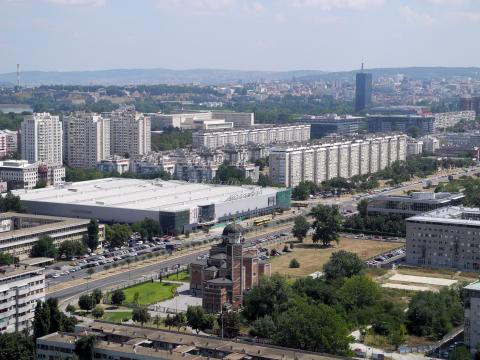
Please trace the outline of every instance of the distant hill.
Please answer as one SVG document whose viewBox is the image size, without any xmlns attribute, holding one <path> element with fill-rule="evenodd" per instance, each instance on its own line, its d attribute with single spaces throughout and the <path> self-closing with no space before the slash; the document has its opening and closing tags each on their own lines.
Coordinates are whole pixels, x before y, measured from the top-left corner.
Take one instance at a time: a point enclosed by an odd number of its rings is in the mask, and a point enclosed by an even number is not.
<svg viewBox="0 0 480 360">
<path fill-rule="evenodd" d="M 71 85 L 122 85 L 145 84 L 190 84 L 195 83 L 207 85 L 257 81 L 264 80 L 290 80 L 294 77 L 314 76 L 323 74 L 324 72 L 307 70 L 279 72 L 267 71 L 250 71 L 228 70 L 204 69 L 179 70 L 161 69 L 114 69 L 112 70 L 57 72 L 31 71 L 26 71 L 21 73 L 21 84 L 30 86 L 58 84 Z M 0 83 L 5 83 L 16 84 L 16 73 L 0 74 Z"/>
<path fill-rule="evenodd" d="M 353 79 L 354 75 L 358 70 L 338 72 L 327 72 L 315 70 L 286 71 L 282 72 L 268 71 L 251 71 L 208 69 L 175 70 L 167 69 L 114 69 L 112 70 L 84 71 L 54 72 L 48 71 L 26 71 L 21 73 L 21 85 L 33 86 L 58 84 L 71 85 L 118 85 L 153 84 L 190 84 L 194 83 L 210 85 L 257 81 L 288 80 L 294 78 L 305 81 L 324 80 Z M 410 67 L 406 68 L 386 68 L 366 69 L 375 76 L 402 74 L 415 79 L 426 79 L 459 76 L 480 77 L 480 68 L 476 67 L 463 68 L 457 67 Z M 0 74 L 0 84 L 11 85 L 16 84 L 16 73 Z"/>
</svg>

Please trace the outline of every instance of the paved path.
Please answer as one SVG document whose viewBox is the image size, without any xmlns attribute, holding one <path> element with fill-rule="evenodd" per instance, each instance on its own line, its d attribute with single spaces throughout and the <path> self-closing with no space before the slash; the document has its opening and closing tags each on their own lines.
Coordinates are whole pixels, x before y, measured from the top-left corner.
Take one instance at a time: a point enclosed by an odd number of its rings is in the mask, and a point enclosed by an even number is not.
<svg viewBox="0 0 480 360">
<path fill-rule="evenodd" d="M 177 295 L 173 298 L 160 302 L 151 307 L 156 307 L 156 310 L 150 311 L 152 316 L 158 315 L 164 317 L 166 317 L 168 313 L 177 312 L 186 312 L 189 306 L 193 306 L 202 305 L 202 298 L 193 296 L 190 293 L 190 284 L 171 281 L 173 283 L 180 283 L 181 285 L 177 289 Z M 167 309 L 171 309 L 172 311 L 168 312 Z"/>
</svg>

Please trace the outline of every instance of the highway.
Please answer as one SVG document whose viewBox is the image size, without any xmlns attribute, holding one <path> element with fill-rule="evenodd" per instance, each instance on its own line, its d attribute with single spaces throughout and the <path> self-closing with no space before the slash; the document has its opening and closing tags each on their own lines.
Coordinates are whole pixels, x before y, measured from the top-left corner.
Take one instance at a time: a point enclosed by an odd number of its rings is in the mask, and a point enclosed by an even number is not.
<svg viewBox="0 0 480 360">
<path fill-rule="evenodd" d="M 152 274 L 158 274 L 162 269 L 174 267 L 176 265 L 187 265 L 194 261 L 199 256 L 208 253 L 208 249 L 194 251 L 183 255 L 173 255 L 172 258 L 157 262 L 157 263 L 134 269 L 122 273 L 104 277 L 104 278 L 92 280 L 80 286 L 73 286 L 53 292 L 47 294 L 47 298 L 55 297 L 61 301 L 67 300 L 97 288 L 105 290 L 113 286 L 118 285 L 127 281 L 136 279 L 140 279 L 144 276 L 148 276 Z M 283 224 L 279 228 L 263 229 L 268 232 L 259 235 L 247 236 L 249 241 L 266 237 L 266 236 L 279 234 L 290 231 L 292 226 Z"/>
</svg>

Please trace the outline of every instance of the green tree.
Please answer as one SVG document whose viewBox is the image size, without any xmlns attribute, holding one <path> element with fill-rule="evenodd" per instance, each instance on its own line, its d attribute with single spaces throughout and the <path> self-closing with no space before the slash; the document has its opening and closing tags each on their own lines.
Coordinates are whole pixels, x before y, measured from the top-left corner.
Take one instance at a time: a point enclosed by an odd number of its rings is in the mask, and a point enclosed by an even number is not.
<svg viewBox="0 0 480 360">
<path fill-rule="evenodd" d="M 113 224 L 110 228 L 109 236 L 108 240 L 111 246 L 114 247 L 120 247 L 126 244 L 128 240 L 132 233 L 132 231 L 128 225 L 126 224 Z"/>
<path fill-rule="evenodd" d="M 223 313 L 223 333 L 224 337 L 231 338 L 233 338 L 239 335 L 240 331 L 240 316 L 238 312 L 233 311 L 229 311 L 225 313 Z"/>
<path fill-rule="evenodd" d="M 249 320 L 254 320 L 268 315 L 270 316 L 284 309 L 288 301 L 289 296 L 288 287 L 284 278 L 277 274 L 273 274 L 271 278 L 261 278 L 258 285 L 253 287 L 244 297 L 244 308 L 242 314 Z"/>
<path fill-rule="evenodd" d="M 6 195 L 2 197 L 0 197 L 0 212 L 24 212 L 25 210 L 22 204 L 19 196 L 17 196 L 13 195 L 9 190 Z"/>
<path fill-rule="evenodd" d="M 94 351 L 95 347 L 98 342 L 98 338 L 94 335 L 87 335 L 79 338 L 75 343 L 74 353 L 77 355 L 79 360 L 90 360 L 94 359 Z"/>
<path fill-rule="evenodd" d="M 310 229 L 310 225 L 306 218 L 305 217 L 300 215 L 300 216 L 295 217 L 294 221 L 294 225 L 292 229 L 292 232 L 293 236 L 297 238 L 299 242 L 303 242 L 303 241 L 307 234 L 309 229 Z"/>
<path fill-rule="evenodd" d="M 95 301 L 92 296 L 91 294 L 84 294 L 79 297 L 78 304 L 81 310 L 89 311 L 94 307 Z"/>
<path fill-rule="evenodd" d="M 92 316 L 93 316 L 97 319 L 102 317 L 104 314 L 104 310 L 100 307 L 96 306 L 98 307 L 95 307 L 92 311 Z"/>
<path fill-rule="evenodd" d="M 63 255 L 68 259 L 72 258 L 72 257 L 84 255 L 87 251 L 85 247 L 80 241 L 72 240 L 66 240 L 61 243 L 58 250 L 58 254 L 61 256 Z"/>
<path fill-rule="evenodd" d="M 472 358 L 472 354 L 471 356 L 470 352 L 467 347 L 463 346 L 457 346 L 449 353 L 448 360 L 471 360 Z"/>
<path fill-rule="evenodd" d="M 177 313 L 173 318 L 173 326 L 177 327 L 178 330 L 180 330 L 180 328 L 185 326 L 187 325 L 187 321 L 186 314 L 183 312 L 179 312 L 181 313 Z"/>
<path fill-rule="evenodd" d="M 7 265 L 11 265 L 15 263 L 15 258 L 11 255 L 7 253 L 0 252 L 0 266 Z"/>
<path fill-rule="evenodd" d="M 32 257 L 47 257 L 57 259 L 58 257 L 58 251 L 53 242 L 52 238 L 48 236 L 42 236 L 33 246 L 31 252 Z"/>
<path fill-rule="evenodd" d="M 312 209 L 311 214 L 314 218 L 313 228 L 314 232 L 312 239 L 314 243 L 321 241 L 324 246 L 328 245 L 333 241 L 339 242 L 338 232 L 342 229 L 341 228 L 344 220 L 337 207 L 332 207 L 324 205 L 318 205 Z"/>
<path fill-rule="evenodd" d="M 76 307 L 74 305 L 70 304 L 68 304 L 66 308 L 66 311 L 69 313 L 74 313 L 76 311 Z"/>
<path fill-rule="evenodd" d="M 4 333 L 0 334 L 0 359 L 30 360 L 34 360 L 34 354 L 35 346 L 34 342 L 31 337 L 27 335 L 23 332 L 16 332 L 12 333 Z"/>
<path fill-rule="evenodd" d="M 275 323 L 271 317 L 270 316 L 266 316 L 253 321 L 251 324 L 249 332 L 250 335 L 262 338 L 271 338 L 275 331 L 276 331 L 276 327 Z"/>
<path fill-rule="evenodd" d="M 170 314 L 167 314 L 167 317 L 165 319 L 165 327 L 166 325 L 169 329 L 170 330 L 172 326 L 174 326 L 176 325 L 175 318 L 174 316 L 170 316 Z"/>
<path fill-rule="evenodd" d="M 99 232 L 98 221 L 95 219 L 91 219 L 87 227 L 87 234 L 86 245 L 93 251 L 98 248 L 99 240 Z"/>
<path fill-rule="evenodd" d="M 369 202 L 365 199 L 363 199 L 357 203 L 357 210 L 362 218 L 366 218 L 367 214 L 367 210 Z"/>
<path fill-rule="evenodd" d="M 292 193 L 292 198 L 295 200 L 307 200 L 309 197 L 310 193 L 310 189 L 308 185 L 304 182 L 300 182 L 297 186 L 293 188 Z"/>
<path fill-rule="evenodd" d="M 114 291 L 113 292 L 111 296 L 111 300 L 113 304 L 118 306 L 122 305 L 122 304 L 126 297 L 123 291 L 119 289 L 118 289 Z"/>
<path fill-rule="evenodd" d="M 339 291 L 339 297 L 347 310 L 347 311 L 351 311 L 362 308 L 375 305 L 381 298 L 381 290 L 377 283 L 364 276 L 357 275 L 346 279 Z"/>
<path fill-rule="evenodd" d="M 404 324 L 400 324 L 399 328 L 392 331 L 389 337 L 389 342 L 395 349 L 396 350 L 403 344 L 404 344 L 407 338 L 407 330 Z"/>
<path fill-rule="evenodd" d="M 37 301 L 37 302 L 34 314 L 33 328 L 33 332 L 34 340 L 45 335 L 49 334 L 50 324 L 50 307 L 45 303 L 40 302 L 42 301 Z"/>
<path fill-rule="evenodd" d="M 189 306 L 186 313 L 187 324 L 198 333 L 205 330 L 209 328 L 211 324 L 208 323 L 207 318 L 208 315 L 202 307 L 203 306 Z"/>
<path fill-rule="evenodd" d="M 162 236 L 163 234 L 162 229 L 159 222 L 152 219 L 146 218 L 145 219 L 132 225 L 132 230 L 141 234 L 144 239 L 146 239 L 151 240 L 153 237 L 158 236 Z"/>
<path fill-rule="evenodd" d="M 346 356 L 350 354 L 349 345 L 351 339 L 347 325 L 343 318 L 336 313 L 331 307 L 323 304 L 313 305 L 300 304 L 282 313 L 278 317 L 276 330 L 273 336 L 273 340 L 276 345 L 304 350 L 337 355 Z"/>
<path fill-rule="evenodd" d="M 345 278 L 351 277 L 357 275 L 361 273 L 363 269 L 363 262 L 357 254 L 349 252 L 342 250 L 332 253 L 332 254 L 328 262 L 324 264 L 323 268 L 324 274 L 327 280 L 332 281 Z"/>
<path fill-rule="evenodd" d="M 298 260 L 294 258 L 290 261 L 289 266 L 289 268 L 300 268 L 300 264 Z"/>
<path fill-rule="evenodd" d="M 153 324 L 157 326 L 157 330 L 159 327 L 162 323 L 163 322 L 161 317 L 158 315 L 156 315 L 153 320 Z"/>
<path fill-rule="evenodd" d="M 94 289 L 92 293 L 92 297 L 97 305 L 100 304 L 101 301 L 103 297 L 103 294 L 101 290 L 101 289 L 96 288 L 98 289 Z"/>
<path fill-rule="evenodd" d="M 150 315 L 147 308 L 143 306 L 138 306 L 133 309 L 132 314 L 132 320 L 136 322 L 140 322 L 142 326 L 147 322 L 150 320 Z"/>
</svg>

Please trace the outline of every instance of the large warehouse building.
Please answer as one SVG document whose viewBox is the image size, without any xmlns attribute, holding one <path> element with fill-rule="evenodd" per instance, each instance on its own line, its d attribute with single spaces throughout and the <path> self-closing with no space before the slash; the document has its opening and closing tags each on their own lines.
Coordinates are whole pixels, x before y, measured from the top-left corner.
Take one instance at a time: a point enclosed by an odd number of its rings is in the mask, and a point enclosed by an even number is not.
<svg viewBox="0 0 480 360">
<path fill-rule="evenodd" d="M 164 231 L 168 233 L 179 232 L 244 216 L 268 213 L 277 208 L 290 208 L 291 193 L 289 189 L 265 188 L 254 186 L 228 186 L 208 184 L 190 183 L 179 181 L 145 180 L 114 178 L 96 180 L 72 183 L 54 187 L 39 189 L 14 191 L 19 196 L 28 212 L 37 214 L 83 218 L 96 218 L 105 223 L 131 223 L 149 218 L 159 221 Z"/>
</svg>

